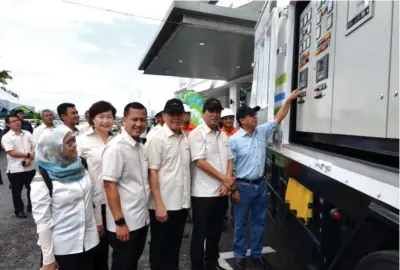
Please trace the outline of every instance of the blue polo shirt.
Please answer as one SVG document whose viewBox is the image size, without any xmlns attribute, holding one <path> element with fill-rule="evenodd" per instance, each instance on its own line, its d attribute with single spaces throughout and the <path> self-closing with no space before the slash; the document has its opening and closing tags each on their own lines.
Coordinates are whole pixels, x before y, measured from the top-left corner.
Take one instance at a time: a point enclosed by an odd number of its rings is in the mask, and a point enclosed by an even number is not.
<svg viewBox="0 0 400 270">
<path fill-rule="evenodd" d="M 278 124 L 274 121 L 270 121 L 258 126 L 257 126 L 253 134 L 251 135 L 241 128 L 234 135 L 230 137 L 229 141 L 230 147 L 234 157 L 233 162 L 236 178 L 242 178 L 250 180 L 255 180 L 263 176 L 266 156 L 266 143 L 271 135 L 272 135 Z"/>
</svg>

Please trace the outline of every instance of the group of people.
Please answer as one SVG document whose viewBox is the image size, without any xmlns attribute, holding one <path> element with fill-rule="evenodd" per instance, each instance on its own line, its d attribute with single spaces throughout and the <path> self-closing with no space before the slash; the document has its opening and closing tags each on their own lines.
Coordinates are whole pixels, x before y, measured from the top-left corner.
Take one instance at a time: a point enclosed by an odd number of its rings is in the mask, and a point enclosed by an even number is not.
<svg viewBox="0 0 400 270">
<path fill-rule="evenodd" d="M 190 108 L 178 99 L 168 100 L 162 112 L 157 115 L 158 125 L 148 133 L 145 144 L 140 138 L 147 126 L 147 110 L 141 103 L 133 102 L 126 105 L 123 112 L 123 125 L 120 133 L 114 136 L 111 132 L 116 116 L 116 110 L 108 101 L 95 102 L 88 110 L 89 129 L 83 132 L 78 129 L 79 115 L 73 103 L 65 103 L 58 105 L 57 112 L 65 125 L 55 128 L 45 122 L 35 139 L 21 128 L 21 119 L 14 115 L 7 116 L 6 122 L 11 131 L 1 141 L 7 153 L 9 174 L 30 174 L 31 181 L 20 180 L 29 176 L 10 177 L 16 217 L 25 215 L 19 187 L 14 191 L 14 183 L 30 183 L 31 210 L 36 224 L 42 255 L 42 269 L 83 270 L 108 269 L 109 246 L 112 247 L 111 265 L 113 270 L 137 269 L 139 259 L 142 255 L 150 226 L 150 269 L 179 269 L 179 253 L 189 208 L 192 212 L 193 226 L 190 251 L 192 269 L 224 269 L 218 265 L 219 251 L 218 247 L 230 199 L 233 205 L 234 227 L 233 250 L 237 269 L 246 269 L 245 260 L 247 250 L 246 235 L 248 216 L 251 210 L 252 229 L 250 246 L 252 260 L 267 269 L 271 265 L 262 257 L 263 237 L 266 226 L 266 184 L 263 177 L 266 152 L 265 144 L 277 126 L 287 114 L 291 102 L 299 96 L 296 89 L 290 96 L 272 121 L 257 126 L 257 111 L 261 108 L 239 107 L 235 117 L 231 110 L 223 108 L 219 100 L 212 98 L 206 100 L 203 107 L 203 123 L 196 127 L 190 124 Z M 236 116 L 239 129 L 232 127 Z"/>
</svg>

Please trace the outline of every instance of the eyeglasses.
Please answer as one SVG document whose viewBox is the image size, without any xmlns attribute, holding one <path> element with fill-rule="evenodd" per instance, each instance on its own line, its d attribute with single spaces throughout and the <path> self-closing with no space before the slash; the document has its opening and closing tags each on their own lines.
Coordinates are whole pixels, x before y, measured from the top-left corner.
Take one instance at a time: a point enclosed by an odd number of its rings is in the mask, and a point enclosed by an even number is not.
<svg viewBox="0 0 400 270">
<path fill-rule="evenodd" d="M 69 148 L 73 147 L 76 143 L 76 137 L 74 136 L 70 138 L 64 143 L 67 144 Z"/>
</svg>

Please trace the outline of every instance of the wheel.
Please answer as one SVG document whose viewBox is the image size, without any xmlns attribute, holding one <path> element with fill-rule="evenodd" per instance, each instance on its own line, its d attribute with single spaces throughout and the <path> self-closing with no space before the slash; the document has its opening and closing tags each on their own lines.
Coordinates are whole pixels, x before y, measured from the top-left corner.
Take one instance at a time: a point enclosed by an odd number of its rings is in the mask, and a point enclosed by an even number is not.
<svg viewBox="0 0 400 270">
<path fill-rule="evenodd" d="M 380 252 L 375 252 L 368 255 L 362 259 L 355 269 L 356 270 L 398 270 L 399 268 L 399 252 L 397 251 L 378 251 Z"/>
</svg>

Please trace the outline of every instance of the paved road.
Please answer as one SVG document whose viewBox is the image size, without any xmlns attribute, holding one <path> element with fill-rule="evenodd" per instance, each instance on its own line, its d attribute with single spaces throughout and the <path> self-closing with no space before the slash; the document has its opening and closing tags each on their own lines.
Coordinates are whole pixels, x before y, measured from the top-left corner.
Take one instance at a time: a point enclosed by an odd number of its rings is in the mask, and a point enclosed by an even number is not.
<svg viewBox="0 0 400 270">
<path fill-rule="evenodd" d="M 0 270 L 35 270 L 39 269 L 40 252 L 37 242 L 37 236 L 34 222 L 31 216 L 27 219 L 18 219 L 14 216 L 12 203 L 11 192 L 8 187 L 8 180 L 5 174 L 5 170 L 6 164 L 4 151 L 0 151 L 0 167 L 4 184 L 0 186 Z M 288 258 L 287 254 L 279 254 L 272 249 L 285 250 L 275 232 L 269 229 L 264 241 L 266 256 L 276 270 L 297 270 L 293 261 Z M 232 231 L 230 228 L 224 233 L 220 242 L 221 262 L 227 269 L 231 269 L 232 261 Z M 190 269 L 190 261 L 189 252 L 190 238 L 183 240 L 180 259 L 180 270 Z M 148 261 L 148 244 L 140 261 L 140 269 L 150 269 Z M 192 225 L 187 223 L 185 230 L 190 233 Z M 24 189 L 23 194 L 23 198 L 26 203 L 26 193 Z"/>
</svg>

